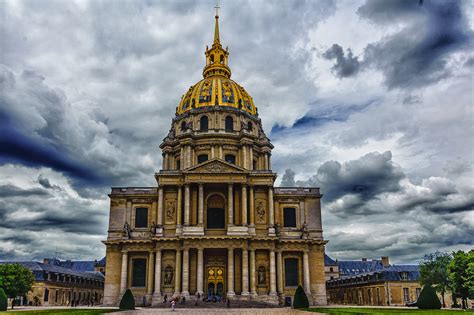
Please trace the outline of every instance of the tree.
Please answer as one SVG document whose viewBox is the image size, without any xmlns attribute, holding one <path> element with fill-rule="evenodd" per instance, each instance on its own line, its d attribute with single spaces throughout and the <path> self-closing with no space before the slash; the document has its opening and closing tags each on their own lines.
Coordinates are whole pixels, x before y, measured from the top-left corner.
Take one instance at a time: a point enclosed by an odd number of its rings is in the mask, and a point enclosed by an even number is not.
<svg viewBox="0 0 474 315">
<path fill-rule="evenodd" d="M 448 267 L 452 259 L 448 253 L 435 252 L 424 256 L 423 262 L 422 260 L 419 265 L 420 271 L 420 283 L 425 286 L 425 285 L 432 286 L 435 290 L 441 294 L 442 300 L 442 306 L 446 308 L 445 301 L 445 292 L 449 289 L 450 285 L 450 281 L 449 276 Z"/>
<path fill-rule="evenodd" d="M 309 308 L 309 302 L 305 292 L 304 291 L 301 285 L 299 285 L 295 293 L 293 301 L 293 307 L 296 309 L 305 308 Z"/>
<path fill-rule="evenodd" d="M 1 287 L 0 289 L 0 311 L 5 311 L 7 310 L 8 302 L 7 297 L 3 289 Z"/>
<path fill-rule="evenodd" d="M 453 258 L 448 267 L 449 277 L 453 291 L 456 296 L 461 298 L 462 304 L 462 308 L 465 309 L 467 305 L 467 300 L 469 297 L 473 298 L 472 292 L 473 290 L 472 286 L 470 287 L 469 281 L 470 277 L 472 280 L 472 266 L 469 270 L 469 265 L 474 263 L 474 249 L 467 253 L 460 250 L 453 253 Z"/>
<path fill-rule="evenodd" d="M 119 309 L 124 310 L 134 310 L 135 308 L 135 303 L 133 294 L 130 289 L 127 289 L 122 298 L 119 305 Z"/>
<path fill-rule="evenodd" d="M 420 295 L 417 301 L 417 307 L 420 309 L 440 309 L 441 307 L 441 302 L 440 302 L 435 290 L 431 285 L 425 285 L 420 293 Z"/>
<path fill-rule="evenodd" d="M 0 264 L 0 288 L 3 288 L 7 296 L 12 299 L 16 298 L 16 297 L 25 295 L 32 290 L 32 284 L 35 279 L 33 273 L 27 268 L 19 264 Z M 14 302 L 12 300 L 12 310 L 14 306 Z"/>
</svg>

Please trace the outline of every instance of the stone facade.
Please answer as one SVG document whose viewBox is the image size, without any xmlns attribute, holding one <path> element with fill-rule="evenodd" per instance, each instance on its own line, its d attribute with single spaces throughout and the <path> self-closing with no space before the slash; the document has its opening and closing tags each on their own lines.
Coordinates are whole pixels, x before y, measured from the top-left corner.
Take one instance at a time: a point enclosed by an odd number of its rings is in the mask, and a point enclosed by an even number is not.
<svg viewBox="0 0 474 315">
<path fill-rule="evenodd" d="M 271 151 L 273 147 L 264 132 L 252 99 L 242 87 L 230 79 L 230 69 L 227 64 L 228 52 L 221 47 L 216 15 L 214 42 L 211 49 L 206 49 L 206 65 L 203 72 L 204 77 L 183 96 L 172 122 L 170 131 L 160 146 L 163 158 L 163 169 L 155 174 L 157 187 L 141 187 L 112 188 L 110 196 L 110 217 L 106 250 L 106 274 L 104 305 L 116 305 L 127 288 L 131 289 L 138 305 L 155 305 L 162 302 L 163 297 L 183 296 L 188 298 L 252 300 L 275 304 L 283 303 L 284 298 L 293 295 L 298 285 L 303 285 L 312 305 L 326 305 L 324 262 L 324 247 L 326 243 L 322 235 L 320 193 L 318 188 L 274 188 L 276 176 L 271 167 Z"/>
</svg>

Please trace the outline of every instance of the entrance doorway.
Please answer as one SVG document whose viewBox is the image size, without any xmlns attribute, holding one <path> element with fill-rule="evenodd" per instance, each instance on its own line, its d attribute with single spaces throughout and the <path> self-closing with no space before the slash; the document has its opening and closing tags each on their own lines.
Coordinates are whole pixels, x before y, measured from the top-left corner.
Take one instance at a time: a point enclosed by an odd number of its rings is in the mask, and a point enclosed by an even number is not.
<svg viewBox="0 0 474 315">
<path fill-rule="evenodd" d="M 221 301 L 224 296 L 225 271 L 225 267 L 207 267 L 207 296 L 208 300 L 212 300 Z"/>
</svg>

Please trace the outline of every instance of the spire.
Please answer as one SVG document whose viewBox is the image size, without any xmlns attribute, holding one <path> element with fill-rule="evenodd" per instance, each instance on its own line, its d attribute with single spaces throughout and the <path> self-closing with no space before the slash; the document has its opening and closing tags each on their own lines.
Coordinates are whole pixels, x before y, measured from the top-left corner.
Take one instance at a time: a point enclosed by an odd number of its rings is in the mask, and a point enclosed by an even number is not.
<svg viewBox="0 0 474 315">
<path fill-rule="evenodd" d="M 214 44 L 220 44 L 219 29 L 218 21 L 219 17 L 218 14 L 218 10 L 220 7 L 219 8 L 218 3 L 216 3 L 216 6 L 214 8 L 216 9 L 215 22 L 215 27 L 214 40 Z"/>
</svg>

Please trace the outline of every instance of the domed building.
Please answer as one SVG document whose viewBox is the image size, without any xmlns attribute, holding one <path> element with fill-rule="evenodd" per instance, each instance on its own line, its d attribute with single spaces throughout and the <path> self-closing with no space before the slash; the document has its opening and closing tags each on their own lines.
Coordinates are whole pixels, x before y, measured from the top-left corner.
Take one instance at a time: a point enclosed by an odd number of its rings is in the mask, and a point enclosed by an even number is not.
<svg viewBox="0 0 474 315">
<path fill-rule="evenodd" d="M 272 144 L 265 134 L 253 99 L 243 87 L 231 79 L 231 70 L 228 64 L 229 50 L 222 47 L 219 35 L 218 16 L 216 13 L 213 45 L 205 50 L 206 62 L 203 71 L 203 79 L 189 88 L 180 100 L 168 134 L 161 144 L 163 169 L 156 173 L 157 186 L 112 188 L 110 199 L 110 218 L 106 248 L 106 272 L 104 305 L 116 305 L 127 288 L 131 289 L 138 305 L 162 305 L 165 296 L 168 301 L 174 297 L 185 297 L 186 301 L 218 301 L 229 299 L 234 303 L 250 306 L 254 303 L 270 303 L 276 305 L 290 303 L 298 284 L 303 287 L 312 305 L 326 305 L 324 262 L 324 241 L 322 232 L 319 188 L 273 187 L 277 175 L 272 172 L 271 161 Z"/>
</svg>

